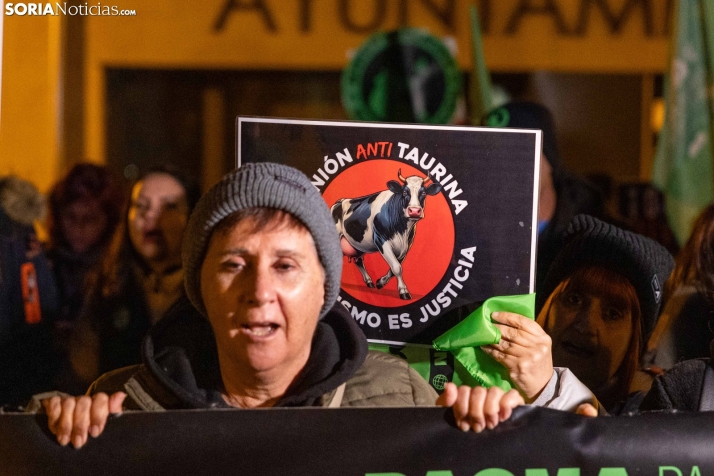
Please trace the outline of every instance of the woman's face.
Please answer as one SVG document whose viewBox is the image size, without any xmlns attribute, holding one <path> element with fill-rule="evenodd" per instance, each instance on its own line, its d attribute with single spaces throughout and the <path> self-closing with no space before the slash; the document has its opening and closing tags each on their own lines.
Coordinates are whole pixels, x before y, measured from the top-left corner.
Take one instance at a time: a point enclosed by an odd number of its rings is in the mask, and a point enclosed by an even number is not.
<svg viewBox="0 0 714 476">
<path fill-rule="evenodd" d="M 65 240 L 74 252 L 79 253 L 83 253 L 89 250 L 99 242 L 104 234 L 108 223 L 107 215 L 102 208 L 100 202 L 95 199 L 88 198 L 75 201 L 61 209 L 60 214 L 60 222 L 61 230 Z"/>
<path fill-rule="evenodd" d="M 546 323 L 545 329 L 552 339 L 553 362 L 555 366 L 568 367 L 586 386 L 595 391 L 606 386 L 615 374 L 626 356 L 632 336 L 632 314 L 628 299 L 618 296 L 594 293 L 585 286 L 578 286 L 578 283 L 570 282 L 558 295 L 553 298 Z"/>
<path fill-rule="evenodd" d="M 131 196 L 131 203 L 128 215 L 129 236 L 134 249 L 150 264 L 166 263 L 170 264 L 180 262 L 182 236 L 186 226 L 188 217 L 188 208 L 186 194 L 182 184 L 170 175 L 165 173 L 151 173 L 134 185 Z"/>
<path fill-rule="evenodd" d="M 229 362 L 242 372 L 253 374 L 288 376 L 291 380 L 307 362 L 320 311 L 324 303 L 324 273 L 311 235 L 305 228 L 291 228 L 281 224 L 272 223 L 262 230 L 255 231 L 253 219 L 245 219 L 224 233 L 213 233 L 201 270 L 201 294 L 215 335 L 222 367 Z"/>
</svg>

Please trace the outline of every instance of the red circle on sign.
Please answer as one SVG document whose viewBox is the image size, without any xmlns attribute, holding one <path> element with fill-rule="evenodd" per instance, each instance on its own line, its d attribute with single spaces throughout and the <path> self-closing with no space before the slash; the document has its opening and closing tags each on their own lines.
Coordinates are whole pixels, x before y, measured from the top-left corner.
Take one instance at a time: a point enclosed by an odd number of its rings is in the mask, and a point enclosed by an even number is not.
<svg viewBox="0 0 714 476">
<path fill-rule="evenodd" d="M 430 293 L 438 284 L 446 272 L 452 257 L 454 245 L 454 227 L 452 213 L 442 191 L 433 196 L 427 196 L 424 205 L 424 218 L 418 221 L 413 243 L 402 263 L 402 276 L 411 296 L 409 300 L 400 299 L 397 280 L 394 276 L 382 289 L 368 288 L 356 264 L 343 257 L 342 289 L 355 299 L 378 307 L 398 307 L 418 301 Z M 424 173 L 412 166 L 398 161 L 373 159 L 350 167 L 336 177 L 324 191 L 323 198 L 331 208 L 337 200 L 361 197 L 382 191 L 387 190 L 387 182 L 391 180 L 398 181 L 399 169 L 404 178 L 412 176 L 425 177 Z M 389 265 L 377 250 L 376 252 L 363 255 L 365 268 L 374 283 L 388 272 Z"/>
</svg>

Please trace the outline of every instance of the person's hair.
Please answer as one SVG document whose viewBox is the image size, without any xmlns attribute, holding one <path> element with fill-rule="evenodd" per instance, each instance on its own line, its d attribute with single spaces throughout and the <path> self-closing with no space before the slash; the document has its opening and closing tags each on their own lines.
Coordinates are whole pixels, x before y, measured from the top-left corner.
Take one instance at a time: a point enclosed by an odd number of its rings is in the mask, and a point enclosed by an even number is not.
<svg viewBox="0 0 714 476">
<path fill-rule="evenodd" d="M 56 183 L 51 191 L 49 199 L 49 211 L 47 225 L 51 248 L 68 245 L 61 226 L 61 215 L 65 208 L 79 201 L 97 200 L 106 217 L 106 227 L 98 242 L 93 246 L 102 246 L 107 245 L 121 220 L 122 207 L 126 193 L 116 176 L 108 167 L 87 163 L 74 165 L 63 179 Z"/>
<path fill-rule="evenodd" d="M 550 295 L 538 316 L 537 321 L 547 332 L 551 325 L 549 321 L 551 307 L 563 293 L 572 292 L 585 293 L 612 297 L 623 300 L 630 309 L 632 329 L 631 336 L 627 351 L 620 365 L 615 373 L 615 382 L 604 389 L 591 389 L 606 408 L 610 407 L 623 399 L 628 395 L 630 386 L 639 364 L 641 349 L 643 350 L 641 312 L 638 297 L 634 288 L 627 278 L 617 272 L 601 267 L 590 266 L 577 269 L 571 276 L 561 282 Z"/>
<path fill-rule="evenodd" d="M 675 267 L 665 286 L 665 301 L 673 294 L 676 289 L 685 284 L 694 284 L 709 303 L 714 307 L 714 203 L 712 203 L 699 215 L 694 224 L 692 232 L 687 242 L 680 252 L 675 261 Z"/>
<path fill-rule="evenodd" d="M 270 231 L 279 227 L 285 227 L 289 229 L 302 229 L 307 230 L 307 227 L 299 220 L 289 213 L 279 209 L 267 207 L 251 207 L 239 210 L 227 216 L 216 225 L 213 231 L 214 234 L 223 234 L 227 233 L 239 223 L 247 219 L 251 220 L 252 226 L 249 232 L 254 233 L 262 231 Z"/>
<path fill-rule="evenodd" d="M 166 174 L 170 176 L 180 183 L 185 192 L 188 210 L 188 215 L 190 215 L 201 196 L 201 192 L 199 187 L 195 181 L 193 180 L 180 169 L 171 164 L 159 164 L 148 168 L 146 172 L 137 179 L 132 186 L 137 182 L 146 178 L 147 176 L 155 174 Z"/>
<path fill-rule="evenodd" d="M 113 235 L 106 254 L 96 270 L 90 276 L 90 287 L 98 286 L 102 296 L 107 297 L 118 294 L 123 284 L 131 263 L 137 263 L 145 267 L 144 260 L 133 247 L 129 236 L 128 215 L 131 204 L 131 194 L 128 194 L 124 202 L 122 218 Z M 150 168 L 132 184 L 130 191 L 140 181 L 151 175 L 158 174 L 168 174 L 180 183 L 185 192 L 187 203 L 187 218 L 200 198 L 200 188 L 172 165 L 158 165 Z"/>
</svg>

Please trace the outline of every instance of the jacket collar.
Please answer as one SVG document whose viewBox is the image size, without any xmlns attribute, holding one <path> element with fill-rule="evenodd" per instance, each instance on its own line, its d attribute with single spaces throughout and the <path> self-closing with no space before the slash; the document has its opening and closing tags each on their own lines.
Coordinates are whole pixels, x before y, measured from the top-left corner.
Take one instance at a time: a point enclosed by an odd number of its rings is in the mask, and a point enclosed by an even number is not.
<svg viewBox="0 0 714 476">
<path fill-rule="evenodd" d="M 222 385 L 214 335 L 208 322 L 190 303 L 187 298 L 182 298 L 174 305 L 145 338 L 142 351 L 145 370 L 143 384 L 155 388 L 154 394 L 169 394 L 173 397 L 162 403 L 168 408 L 210 408 L 227 407 L 221 396 Z M 313 339 L 310 356 L 304 369 L 276 406 L 313 406 L 322 404 L 322 396 L 334 390 L 349 379 L 361 366 L 367 356 L 367 342 L 362 332 L 346 310 L 337 303 L 319 322 Z"/>
</svg>

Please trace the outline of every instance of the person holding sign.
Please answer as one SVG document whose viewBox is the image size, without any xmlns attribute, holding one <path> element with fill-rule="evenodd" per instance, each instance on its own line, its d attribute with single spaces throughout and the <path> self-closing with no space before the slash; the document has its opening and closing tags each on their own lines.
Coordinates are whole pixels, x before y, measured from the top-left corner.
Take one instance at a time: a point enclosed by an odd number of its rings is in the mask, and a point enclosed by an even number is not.
<svg viewBox="0 0 714 476">
<path fill-rule="evenodd" d="M 440 397 L 405 361 L 385 353 L 368 352 L 366 339 L 353 319 L 336 301 L 340 286 L 342 256 L 334 222 L 324 200 L 306 176 L 291 167 L 271 163 L 247 164 L 225 177 L 200 200 L 188 223 L 182 251 L 187 299 L 176 304 L 149 334 L 143 345 L 143 364 L 117 370 L 101 376 L 83 397 L 37 395 L 29 409 L 45 408 L 50 428 L 60 443 L 82 447 L 90 435 L 96 437 L 103 431 L 109 414 L 125 409 L 138 410 L 282 407 L 417 406 L 439 405 L 453 408 L 456 424 L 462 431 L 492 428 L 510 416 L 513 408 L 524 403 L 519 392 L 448 385 Z"/>
<path fill-rule="evenodd" d="M 543 288 L 545 292 L 538 297 L 540 311 L 536 320 L 552 338 L 552 357 L 554 365 L 567 367 L 589 388 L 608 411 L 616 413 L 623 410 L 618 403 L 623 401 L 631 391 L 642 389 L 635 378 L 644 348 L 643 344 L 652 332 L 658 319 L 663 286 L 674 266 L 673 258 L 662 245 L 646 237 L 626 231 L 587 215 L 578 215 L 571 221 L 565 237 L 564 246 L 549 269 Z M 635 399 L 627 405 L 635 405 L 640 401 Z"/>
<path fill-rule="evenodd" d="M 481 348 L 507 369 L 509 378 L 528 403 L 566 410 L 578 409 L 578 413 L 594 416 L 603 409 L 614 414 L 636 410 L 644 395 L 640 391 L 648 388 L 651 377 L 637 368 L 644 349 L 643 343 L 655 328 L 662 299 L 662 286 L 673 269 L 673 258 L 663 246 L 646 237 L 626 231 L 587 215 L 578 215 L 571 221 L 564 239 L 564 245 L 547 274 L 543 293 L 537 295 L 537 317 L 535 322 L 521 315 L 509 312 L 493 312 L 490 317 L 502 336 L 499 343 Z"/>
</svg>

